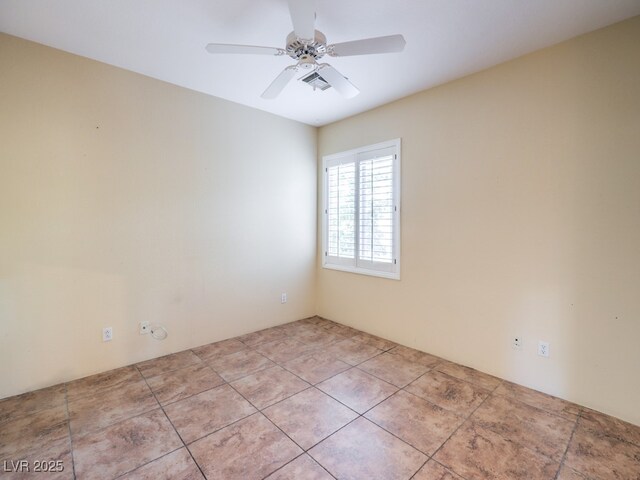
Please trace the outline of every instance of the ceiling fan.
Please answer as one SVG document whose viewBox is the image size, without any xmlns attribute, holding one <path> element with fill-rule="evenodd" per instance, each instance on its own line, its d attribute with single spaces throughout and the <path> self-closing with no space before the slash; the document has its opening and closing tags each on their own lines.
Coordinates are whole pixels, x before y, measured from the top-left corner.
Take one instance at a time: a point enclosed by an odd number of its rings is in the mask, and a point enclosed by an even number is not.
<svg viewBox="0 0 640 480">
<path fill-rule="evenodd" d="M 403 35 L 394 35 L 370 38 L 328 45 L 324 34 L 315 29 L 315 0 L 288 0 L 289 9 L 294 29 L 286 38 L 286 48 L 210 43 L 205 47 L 210 54 L 254 54 L 279 56 L 288 55 L 298 62 L 285 68 L 260 96 L 265 99 L 275 99 L 298 72 L 306 73 L 300 79 L 322 89 L 332 87 L 347 99 L 359 94 L 359 89 L 328 63 L 317 63 L 325 54 L 334 57 L 399 52 L 403 50 L 406 43 Z"/>
</svg>

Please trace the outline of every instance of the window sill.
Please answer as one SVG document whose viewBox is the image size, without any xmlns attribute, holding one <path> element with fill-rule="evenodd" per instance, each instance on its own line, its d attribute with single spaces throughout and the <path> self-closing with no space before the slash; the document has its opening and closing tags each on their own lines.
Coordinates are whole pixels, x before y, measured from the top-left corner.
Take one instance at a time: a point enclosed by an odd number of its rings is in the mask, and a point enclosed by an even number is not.
<svg viewBox="0 0 640 480">
<path fill-rule="evenodd" d="M 384 278 L 394 280 L 400 280 L 400 272 L 387 272 L 367 269 L 349 266 L 340 265 L 332 264 L 323 264 L 322 267 L 326 269 L 334 270 L 363 275 Z"/>
</svg>

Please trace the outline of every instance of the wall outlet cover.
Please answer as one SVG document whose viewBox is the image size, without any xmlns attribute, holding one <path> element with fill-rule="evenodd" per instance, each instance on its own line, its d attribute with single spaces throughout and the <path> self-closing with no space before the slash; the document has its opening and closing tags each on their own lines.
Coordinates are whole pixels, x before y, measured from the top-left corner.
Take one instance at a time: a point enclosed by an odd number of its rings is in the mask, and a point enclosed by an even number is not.
<svg viewBox="0 0 640 480">
<path fill-rule="evenodd" d="M 102 336 L 103 342 L 111 341 L 113 338 L 113 328 L 111 327 L 105 327 L 102 332 Z"/>
<path fill-rule="evenodd" d="M 545 357 L 549 357 L 550 351 L 549 353 L 550 347 L 549 342 L 539 341 L 538 346 L 538 355 Z"/>
</svg>

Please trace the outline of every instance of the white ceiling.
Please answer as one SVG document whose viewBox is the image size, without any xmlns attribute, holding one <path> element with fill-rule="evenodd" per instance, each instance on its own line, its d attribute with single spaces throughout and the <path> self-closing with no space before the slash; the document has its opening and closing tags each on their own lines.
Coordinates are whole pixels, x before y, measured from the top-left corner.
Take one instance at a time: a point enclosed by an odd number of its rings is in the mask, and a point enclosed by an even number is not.
<svg viewBox="0 0 640 480">
<path fill-rule="evenodd" d="M 315 91 L 301 82 L 291 82 L 276 100 L 264 100 L 259 96 L 280 71 L 294 61 L 287 56 L 209 55 L 203 47 L 209 42 L 230 43 L 284 47 L 285 37 L 292 29 L 286 0 L 0 0 L 0 31 L 37 42 L 189 88 L 313 125 L 323 125 L 573 37 L 640 14 L 640 0 L 318 0 L 316 28 L 326 35 L 329 43 L 400 33 L 406 37 L 407 45 L 403 53 L 326 59 L 362 90 L 356 98 L 345 100 L 334 89 Z"/>
</svg>

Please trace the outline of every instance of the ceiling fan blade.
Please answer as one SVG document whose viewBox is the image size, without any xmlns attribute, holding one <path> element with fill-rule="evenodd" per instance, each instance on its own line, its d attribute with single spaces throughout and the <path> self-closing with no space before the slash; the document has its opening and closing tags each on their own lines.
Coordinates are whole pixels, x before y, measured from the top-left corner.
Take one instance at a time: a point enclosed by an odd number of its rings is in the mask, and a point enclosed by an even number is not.
<svg viewBox="0 0 640 480">
<path fill-rule="evenodd" d="M 297 70 L 297 65 L 291 65 L 282 71 L 262 94 L 261 97 L 265 99 L 275 99 L 289 82 L 295 75 Z"/>
<path fill-rule="evenodd" d="M 315 0 L 288 0 L 288 3 L 294 31 L 297 37 L 301 39 L 312 40 L 315 36 L 315 20 L 316 16 L 315 12 L 316 2 Z"/>
<path fill-rule="evenodd" d="M 360 55 L 401 52 L 407 43 L 402 35 L 391 35 L 389 36 L 377 37 L 347 42 L 329 45 L 327 49 L 329 55 L 334 57 Z"/>
<path fill-rule="evenodd" d="M 250 54 L 271 55 L 275 55 L 277 56 L 282 55 L 286 52 L 281 48 L 243 45 L 209 43 L 205 48 L 210 54 Z"/>
<path fill-rule="evenodd" d="M 346 98 L 352 98 L 359 94 L 359 89 L 353 85 L 350 81 L 329 64 L 323 64 L 319 66 L 318 71 L 319 75 L 323 78 L 339 93 Z"/>
</svg>

